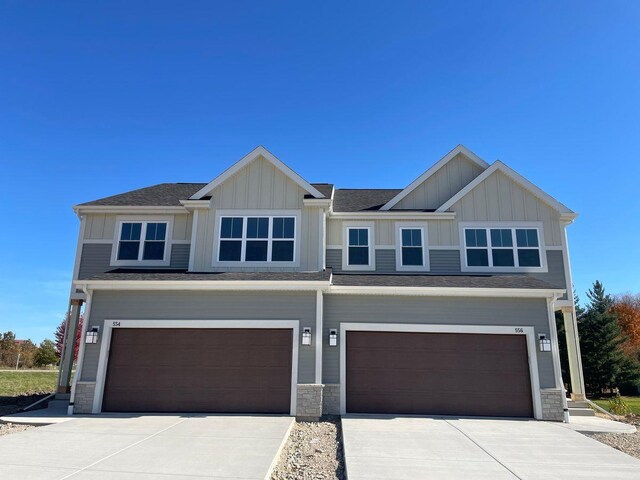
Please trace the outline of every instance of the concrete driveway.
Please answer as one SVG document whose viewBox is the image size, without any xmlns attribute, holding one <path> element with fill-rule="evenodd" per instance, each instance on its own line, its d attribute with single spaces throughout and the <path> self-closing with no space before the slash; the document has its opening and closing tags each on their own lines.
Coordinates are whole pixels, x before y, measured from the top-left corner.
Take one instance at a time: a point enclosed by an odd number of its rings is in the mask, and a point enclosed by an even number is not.
<svg viewBox="0 0 640 480">
<path fill-rule="evenodd" d="M 640 479 L 640 461 L 558 424 L 523 420 L 407 417 L 347 416 L 342 421 L 346 467 L 349 480 L 372 479 L 459 479 L 472 480 L 489 479 L 493 480 L 532 479 Z"/>
<path fill-rule="evenodd" d="M 265 479 L 293 422 L 292 417 L 266 416 L 232 416 L 165 415 L 159 416 L 133 416 L 123 417 L 107 416 L 83 418 L 0 437 L 0 479 L 82 479 L 139 480 L 160 479 L 164 480 L 208 478 L 212 479 Z"/>
</svg>

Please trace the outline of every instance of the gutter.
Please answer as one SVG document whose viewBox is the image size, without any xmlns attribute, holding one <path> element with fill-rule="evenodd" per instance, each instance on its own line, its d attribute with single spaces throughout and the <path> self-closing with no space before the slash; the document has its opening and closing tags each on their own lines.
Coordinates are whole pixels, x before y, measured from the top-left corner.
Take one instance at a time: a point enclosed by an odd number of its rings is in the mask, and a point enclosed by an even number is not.
<svg viewBox="0 0 640 480">
<path fill-rule="evenodd" d="M 288 290 L 293 291 L 314 291 L 320 289 L 326 289 L 330 287 L 330 281 L 231 281 L 189 280 L 181 281 L 159 280 L 81 280 L 73 282 L 75 286 L 79 288 L 95 290 L 214 290 L 226 291 L 243 290 L 276 291 Z"/>
</svg>

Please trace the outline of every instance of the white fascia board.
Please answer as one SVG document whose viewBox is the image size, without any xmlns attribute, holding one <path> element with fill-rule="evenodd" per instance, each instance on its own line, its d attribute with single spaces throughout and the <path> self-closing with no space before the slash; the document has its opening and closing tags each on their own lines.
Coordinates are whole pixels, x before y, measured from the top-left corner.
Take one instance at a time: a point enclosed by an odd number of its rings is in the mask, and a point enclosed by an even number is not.
<svg viewBox="0 0 640 480">
<path fill-rule="evenodd" d="M 245 290 L 264 291 L 314 291 L 320 289 L 327 289 L 330 285 L 328 281 L 301 281 L 297 282 L 279 281 L 210 281 L 202 280 L 180 281 L 158 280 L 81 280 L 73 282 L 76 287 L 97 290 L 194 290 L 208 290 L 231 291 Z"/>
<path fill-rule="evenodd" d="M 398 211 L 382 212 L 378 211 L 370 212 L 332 212 L 334 211 L 328 213 L 328 217 L 343 220 L 385 219 L 391 220 L 396 219 L 402 219 L 406 220 L 410 219 L 421 220 L 453 220 L 457 217 L 455 212 L 408 212 Z"/>
<path fill-rule="evenodd" d="M 327 208 L 331 206 L 332 200 L 333 199 L 328 199 L 324 198 L 318 199 L 314 198 L 312 199 L 303 199 L 303 205 L 306 206 L 312 207 L 313 206 L 318 207 L 322 207 Z"/>
<path fill-rule="evenodd" d="M 263 156 L 268 161 L 276 168 L 310 194 L 317 198 L 324 198 L 324 196 L 314 187 L 262 146 L 258 146 L 253 150 L 221 174 L 200 190 L 190 197 L 191 200 L 198 200 L 212 192 L 217 187 L 254 160 L 259 156 Z"/>
<path fill-rule="evenodd" d="M 470 160 L 478 165 L 483 169 L 489 168 L 489 164 L 475 154 L 463 145 L 458 145 L 437 162 L 394 197 L 380 209 L 384 211 L 389 210 L 439 170 L 457 155 L 462 154 Z"/>
<path fill-rule="evenodd" d="M 500 171 L 522 187 L 566 217 L 575 218 L 577 214 L 535 185 L 518 173 L 497 159 L 492 165 L 473 180 L 436 210 L 436 212 L 444 212 L 451 208 L 452 206 L 468 194 L 496 171 Z"/>
<path fill-rule="evenodd" d="M 209 208 L 211 204 L 210 200 L 180 200 L 180 202 L 184 207 L 189 209 L 202 208 Z"/>
<path fill-rule="evenodd" d="M 77 205 L 73 207 L 76 214 L 98 213 L 137 214 L 166 214 L 187 213 L 185 206 L 85 206 Z"/>
<path fill-rule="evenodd" d="M 563 295 L 566 290 L 560 289 L 527 289 L 505 288 L 471 288 L 449 287 L 389 287 L 383 286 L 379 287 L 361 286 L 331 286 L 327 294 L 373 295 L 390 295 L 424 296 L 469 297 L 522 298 L 553 298 Z"/>
</svg>

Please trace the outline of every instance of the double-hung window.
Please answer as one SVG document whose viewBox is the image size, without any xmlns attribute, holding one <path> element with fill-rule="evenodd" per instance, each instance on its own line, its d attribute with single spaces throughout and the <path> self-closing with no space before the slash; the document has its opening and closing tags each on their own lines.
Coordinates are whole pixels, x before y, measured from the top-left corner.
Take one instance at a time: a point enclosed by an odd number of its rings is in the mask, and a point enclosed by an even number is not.
<svg viewBox="0 0 640 480">
<path fill-rule="evenodd" d="M 169 222 L 165 221 L 128 221 L 123 220 L 118 223 L 117 243 L 116 248 L 112 257 L 112 263 L 122 265 L 145 264 L 153 264 L 155 265 L 167 263 L 167 240 L 169 228 Z"/>
<path fill-rule="evenodd" d="M 408 223 L 397 224 L 396 237 L 396 270 L 401 271 L 425 271 L 429 270 L 429 265 L 425 240 L 426 225 L 421 225 Z"/>
<path fill-rule="evenodd" d="M 296 223 L 296 216 L 220 216 L 220 223 L 218 253 L 218 262 L 244 262 L 251 263 L 286 262 L 290 263 L 295 261 Z"/>
<path fill-rule="evenodd" d="M 495 227 L 472 227 L 464 228 L 464 249 L 466 270 L 482 269 L 492 269 L 508 271 L 543 269 L 543 258 L 540 243 L 540 228 L 497 226 Z"/>
<path fill-rule="evenodd" d="M 353 224 L 344 226 L 344 234 L 343 257 L 342 261 L 344 270 L 371 270 L 375 269 L 374 264 L 373 229 L 371 225 Z"/>
</svg>

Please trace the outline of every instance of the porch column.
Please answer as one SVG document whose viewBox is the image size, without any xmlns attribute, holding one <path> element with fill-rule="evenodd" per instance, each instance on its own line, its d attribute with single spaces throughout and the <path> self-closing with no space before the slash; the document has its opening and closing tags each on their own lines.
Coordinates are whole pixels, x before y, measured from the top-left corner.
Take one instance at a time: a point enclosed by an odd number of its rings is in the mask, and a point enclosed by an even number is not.
<svg viewBox="0 0 640 480">
<path fill-rule="evenodd" d="M 65 326 L 65 333 L 59 370 L 57 392 L 59 394 L 68 394 L 71 390 L 71 375 L 73 366 L 75 346 L 75 342 L 83 300 L 73 298 L 70 302 L 70 307 Z"/>
<path fill-rule="evenodd" d="M 576 316 L 572 307 L 564 307 L 562 310 L 566 335 L 566 340 L 572 391 L 572 399 L 578 401 L 585 399 L 585 390 L 578 331 Z"/>
</svg>

